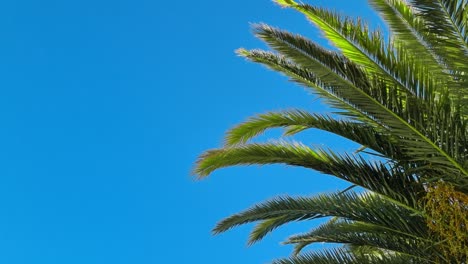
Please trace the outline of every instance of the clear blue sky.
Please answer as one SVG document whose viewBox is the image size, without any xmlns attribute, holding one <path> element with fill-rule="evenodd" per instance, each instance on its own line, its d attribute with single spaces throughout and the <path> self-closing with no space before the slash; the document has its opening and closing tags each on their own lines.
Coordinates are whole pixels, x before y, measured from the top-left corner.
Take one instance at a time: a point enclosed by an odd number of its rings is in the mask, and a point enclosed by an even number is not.
<svg viewBox="0 0 468 264">
<path fill-rule="evenodd" d="M 265 263 L 275 258 L 288 255 L 291 247 L 278 245 L 288 234 L 307 230 L 314 222 L 282 229 L 248 249 L 245 242 L 250 227 L 244 227 L 216 237 L 211 236 L 210 231 L 217 221 L 252 204 L 280 194 L 307 194 L 340 189 L 348 185 L 310 171 L 276 166 L 257 168 L 236 168 L 221 170 L 205 181 L 197 182 L 189 175 L 193 163 L 201 152 L 221 145 L 223 131 L 255 113 L 297 107 L 315 111 L 325 111 L 324 107 L 303 89 L 287 82 L 285 78 L 235 56 L 233 52 L 238 47 L 255 48 L 264 46 L 250 35 L 249 23 L 264 22 L 302 33 L 323 42 L 305 19 L 291 10 L 282 9 L 268 0 L 252 1 L 174 1 L 124 0 L 38 1 L 18 0 L 1 2 L 0 10 L 0 263 L 18 264 L 107 263 Z M 359 15 L 367 19 L 374 19 L 364 0 L 344 1 L 309 1 L 335 8 L 351 15 Z M 323 133 L 307 132 L 297 138 L 311 145 L 322 144 L 344 150 L 352 150 L 354 146 Z M 275 132 L 265 138 L 279 135 Z"/>
</svg>

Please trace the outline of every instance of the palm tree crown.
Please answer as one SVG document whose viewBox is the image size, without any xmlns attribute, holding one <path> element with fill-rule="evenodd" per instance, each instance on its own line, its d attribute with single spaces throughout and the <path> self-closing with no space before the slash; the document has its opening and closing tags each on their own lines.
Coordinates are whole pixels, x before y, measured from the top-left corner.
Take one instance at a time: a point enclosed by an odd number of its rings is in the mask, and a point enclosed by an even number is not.
<svg viewBox="0 0 468 264">
<path fill-rule="evenodd" d="M 223 220 L 215 227 L 214 232 L 218 233 L 246 223 L 258 222 L 251 234 L 249 242 L 254 243 L 276 228 L 289 222 L 331 217 L 326 223 L 306 233 L 290 237 L 285 242 L 295 245 L 295 256 L 274 262 L 279 264 L 296 263 L 467 263 L 468 247 L 468 67 L 468 0 L 368 0 L 383 17 L 391 30 L 390 37 L 373 30 L 359 20 L 341 16 L 328 10 L 289 0 L 275 0 L 279 5 L 297 10 L 313 23 L 339 51 L 330 51 L 303 37 L 265 24 L 254 25 L 254 34 L 267 43 L 273 51 L 238 49 L 239 55 L 286 75 L 291 80 L 306 87 L 326 100 L 338 112 L 328 115 L 310 113 L 299 109 L 261 114 L 251 118 L 227 132 L 225 147 L 204 152 L 198 161 L 195 172 L 201 179 L 219 168 L 237 165 L 264 164 L 283 164 L 308 168 L 343 179 L 366 190 L 362 192 L 350 190 L 307 197 L 282 196 L 259 204 Z M 333 133 L 363 145 L 356 153 L 337 153 L 329 149 L 311 148 L 301 143 L 281 140 L 271 143 L 250 143 L 251 139 L 271 128 L 284 128 L 286 137 L 313 128 Z M 303 247 L 317 242 L 343 243 L 343 248 L 301 254 Z M 380 157 L 377 161 L 369 161 L 361 151 Z"/>
</svg>

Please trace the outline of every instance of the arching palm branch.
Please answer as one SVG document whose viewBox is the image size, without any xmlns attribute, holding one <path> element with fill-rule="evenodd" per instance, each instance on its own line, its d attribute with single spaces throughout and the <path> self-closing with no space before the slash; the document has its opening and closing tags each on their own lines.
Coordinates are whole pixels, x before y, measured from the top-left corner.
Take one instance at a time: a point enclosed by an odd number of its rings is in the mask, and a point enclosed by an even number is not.
<svg viewBox="0 0 468 264">
<path fill-rule="evenodd" d="M 380 12 L 390 27 L 391 35 L 387 39 L 380 31 L 373 31 L 360 21 L 340 16 L 333 12 L 291 0 L 277 0 L 278 5 L 295 9 L 303 14 L 338 48 L 338 52 L 327 50 L 302 36 L 263 24 L 254 25 L 254 34 L 267 43 L 273 51 L 239 49 L 237 54 L 283 74 L 322 97 L 339 112 L 332 115 L 319 115 L 300 110 L 267 113 L 253 117 L 227 132 L 225 147 L 209 150 L 200 157 L 195 172 L 201 178 L 222 167 L 257 164 L 283 164 L 308 168 L 343 179 L 367 191 L 358 193 L 351 191 L 307 197 L 281 197 L 258 204 L 247 210 L 224 219 L 214 229 L 215 233 L 223 232 L 233 227 L 252 222 L 258 223 L 252 232 L 249 242 L 254 243 L 276 228 L 292 221 L 301 221 L 325 217 L 333 217 L 328 222 L 304 234 L 291 237 L 285 241 L 295 245 L 296 256 L 275 263 L 467 263 L 468 239 L 468 58 L 468 0 L 370 0 L 371 4 Z M 299 143 L 280 140 L 275 143 L 250 143 L 251 139 L 271 128 L 284 128 L 286 137 L 313 128 L 330 132 L 358 143 L 380 157 L 382 161 L 369 161 L 359 154 L 337 153 L 328 149 L 313 149 Z M 342 243 L 344 248 L 301 254 L 301 250 L 308 245 L 317 242 Z M 440 208 L 434 207 L 435 202 L 440 202 Z M 443 212 L 450 207 L 450 215 Z"/>
</svg>

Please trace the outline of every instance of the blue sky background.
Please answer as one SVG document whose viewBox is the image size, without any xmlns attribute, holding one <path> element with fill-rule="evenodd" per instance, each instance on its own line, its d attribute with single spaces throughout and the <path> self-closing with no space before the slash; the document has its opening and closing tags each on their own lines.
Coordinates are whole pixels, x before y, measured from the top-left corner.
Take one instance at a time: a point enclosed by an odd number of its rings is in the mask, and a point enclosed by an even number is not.
<svg viewBox="0 0 468 264">
<path fill-rule="evenodd" d="M 0 8 L 0 263 L 18 264 L 27 263 L 265 263 L 275 258 L 287 256 L 292 248 L 278 243 L 289 234 L 307 230 L 314 222 L 282 228 L 257 245 L 246 247 L 249 225 L 213 238 L 209 231 L 219 219 L 279 194 L 309 194 L 340 189 L 349 185 L 310 171 L 279 166 L 221 169 L 205 181 L 196 182 L 189 174 L 195 160 L 204 150 L 220 146 L 224 131 L 253 114 L 294 107 L 321 113 L 327 109 L 303 89 L 290 83 L 282 76 L 235 56 L 233 51 L 240 47 L 252 48 L 265 47 L 250 34 L 249 23 L 264 22 L 307 35 L 326 45 L 304 18 L 291 10 L 282 9 L 268 0 L 252 1 L 169 1 L 129 0 L 35 1 L 2 1 Z M 357 15 L 377 23 L 364 0 L 344 1 L 309 1 L 309 3 L 335 8 L 349 15 Z M 356 146 L 326 134 L 312 131 L 297 136 L 307 144 L 331 146 L 339 150 L 353 150 Z M 279 136 L 275 130 L 263 138 Z"/>
</svg>

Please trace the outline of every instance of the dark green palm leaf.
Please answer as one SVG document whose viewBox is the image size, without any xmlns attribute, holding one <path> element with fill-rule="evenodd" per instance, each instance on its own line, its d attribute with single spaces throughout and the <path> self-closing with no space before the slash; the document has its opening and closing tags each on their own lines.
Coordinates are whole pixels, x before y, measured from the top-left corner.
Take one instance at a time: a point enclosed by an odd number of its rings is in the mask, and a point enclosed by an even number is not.
<svg viewBox="0 0 468 264">
<path fill-rule="evenodd" d="M 452 99 L 458 102 L 464 114 L 468 114 L 468 80 L 467 76 L 468 68 L 468 33 L 468 23 L 467 0 L 413 0 L 409 2 L 417 11 L 418 17 L 424 21 L 424 28 L 426 31 L 426 39 L 430 44 L 433 51 L 442 59 L 443 63 L 449 67 L 449 72 L 455 80 L 449 83 L 449 88 L 452 94 Z"/>
<path fill-rule="evenodd" d="M 427 229 L 421 224 L 425 219 L 421 216 L 422 212 L 408 206 L 393 201 L 382 196 L 370 194 L 360 195 L 351 191 L 346 193 L 327 194 L 310 197 L 292 197 L 286 196 L 277 198 L 257 205 L 243 212 L 230 216 L 219 223 L 214 230 L 215 233 L 224 232 L 236 226 L 248 223 L 260 221 L 260 223 L 254 228 L 249 241 L 253 243 L 261 239 L 270 232 L 280 226 L 293 221 L 300 221 L 332 216 L 368 223 L 384 227 L 391 230 L 399 230 L 403 233 L 408 233 L 420 237 L 425 237 L 427 234 Z"/>
<path fill-rule="evenodd" d="M 421 259 L 429 257 L 434 251 L 434 246 L 436 243 L 431 240 L 427 233 L 423 236 L 415 234 L 412 230 L 402 231 L 405 229 L 399 228 L 393 228 L 368 222 L 352 221 L 339 219 L 330 221 L 305 234 L 293 236 L 285 242 L 289 244 L 295 244 L 295 253 L 297 254 L 305 247 L 313 243 L 326 242 L 344 243 L 359 246 L 367 246 L 385 250 L 389 250 L 407 255 L 411 255 Z"/>
<path fill-rule="evenodd" d="M 424 264 L 433 263 L 435 262 L 420 259 L 410 256 L 399 254 L 388 254 L 380 256 L 375 256 L 355 255 L 350 253 L 343 249 L 333 249 L 331 250 L 324 250 L 317 252 L 306 253 L 302 255 L 274 261 L 273 264 Z"/>
<path fill-rule="evenodd" d="M 414 202 L 417 200 L 415 195 L 422 191 L 422 188 L 412 174 L 407 174 L 402 170 L 398 168 L 389 168 L 385 163 L 378 161 L 371 162 L 358 155 L 339 155 L 330 151 L 326 151 L 318 149 L 314 150 L 301 144 L 297 143 L 275 142 L 277 143 L 257 144 L 251 144 L 212 150 L 207 152 L 201 156 L 194 172 L 201 177 L 205 177 L 215 170 L 225 167 L 239 165 L 254 165 L 283 164 L 313 169 L 323 173 L 329 174 L 365 188 L 389 197 L 403 203 L 414 206 Z"/>
<path fill-rule="evenodd" d="M 417 9 L 417 13 L 424 21 L 424 25 L 428 31 L 432 47 L 444 60 L 444 62 L 453 67 L 452 69 L 460 69 L 465 72 L 468 67 L 466 63 L 468 59 L 468 15 L 466 11 L 467 0 L 411 0 L 410 2 L 413 7 Z"/>
</svg>

